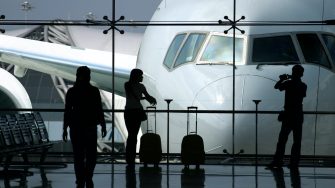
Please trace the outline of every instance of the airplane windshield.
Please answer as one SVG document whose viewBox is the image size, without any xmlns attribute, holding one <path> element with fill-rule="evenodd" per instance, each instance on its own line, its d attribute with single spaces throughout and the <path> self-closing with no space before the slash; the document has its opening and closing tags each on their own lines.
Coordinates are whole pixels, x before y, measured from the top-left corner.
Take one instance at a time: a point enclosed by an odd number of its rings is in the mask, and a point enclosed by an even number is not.
<svg viewBox="0 0 335 188">
<path fill-rule="evenodd" d="M 255 38 L 253 42 L 253 44 L 252 61 L 256 63 L 271 62 L 292 62 L 299 61 L 299 59 L 293 43 L 291 38 L 288 34 L 284 36 L 275 36 L 267 37 Z"/>
<path fill-rule="evenodd" d="M 326 45 L 333 61 L 334 64 L 335 62 L 335 37 L 331 35 L 326 34 L 322 36 L 324 37 L 323 38 Z"/>
<path fill-rule="evenodd" d="M 215 33 L 216 34 L 208 33 L 195 32 L 193 33 L 184 33 L 176 35 L 171 44 L 168 50 L 163 63 L 169 69 L 177 67 L 186 63 L 193 62 L 204 64 L 208 63 L 213 64 L 232 64 L 233 60 L 233 38 L 225 36 Z M 236 38 L 235 47 L 235 62 L 242 62 L 243 58 L 243 38 Z"/>
<path fill-rule="evenodd" d="M 319 64 L 326 67 L 330 67 L 330 64 L 327 56 L 321 43 L 321 42 L 316 34 L 298 34 L 297 37 L 303 53 L 306 62 L 311 63 Z"/>
<path fill-rule="evenodd" d="M 201 61 L 203 61 L 213 63 L 226 63 L 233 62 L 233 38 L 231 37 L 222 36 L 216 35 L 212 35 L 206 47 L 200 60 Z M 235 47 L 235 61 L 237 62 L 241 62 L 242 60 L 243 48 L 243 39 L 239 38 L 236 38 Z"/>
<path fill-rule="evenodd" d="M 168 68 L 172 68 L 172 66 L 174 62 L 174 60 L 177 54 L 179 49 L 180 49 L 180 45 L 181 45 L 186 35 L 187 34 L 183 33 L 176 36 L 172 42 L 169 48 L 166 56 L 164 60 L 164 66 L 165 64 Z"/>
<path fill-rule="evenodd" d="M 201 46 L 206 36 L 205 34 L 201 33 L 193 33 L 191 34 L 190 34 L 182 48 L 180 53 L 177 58 L 175 65 L 175 67 L 184 63 L 194 61 L 195 57 L 196 57 Z"/>
</svg>

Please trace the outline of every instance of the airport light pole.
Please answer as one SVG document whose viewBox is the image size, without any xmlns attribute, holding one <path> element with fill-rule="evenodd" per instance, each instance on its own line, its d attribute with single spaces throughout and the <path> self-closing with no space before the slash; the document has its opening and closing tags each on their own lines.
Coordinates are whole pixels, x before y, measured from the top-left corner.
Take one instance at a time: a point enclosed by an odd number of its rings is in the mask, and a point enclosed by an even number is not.
<svg viewBox="0 0 335 188">
<path fill-rule="evenodd" d="M 253 100 L 253 102 L 254 102 L 256 106 L 255 113 L 255 161 L 257 167 L 258 165 L 258 104 L 262 101 L 260 100 Z"/>
<path fill-rule="evenodd" d="M 169 119 L 170 107 L 170 103 L 174 100 L 172 99 L 165 99 L 165 100 L 167 103 L 167 166 L 169 166 L 169 129 L 170 131 L 169 124 Z"/>
<path fill-rule="evenodd" d="M 165 99 L 165 100 L 167 104 L 167 175 L 168 173 L 167 178 L 167 185 L 169 188 L 169 129 L 170 131 L 169 124 L 169 119 L 170 107 L 170 103 L 174 100 L 172 99 Z"/>
<path fill-rule="evenodd" d="M 260 100 L 253 100 L 253 102 L 254 102 L 256 106 L 255 115 L 255 175 L 256 187 L 258 187 L 258 104 L 262 101 Z"/>
</svg>

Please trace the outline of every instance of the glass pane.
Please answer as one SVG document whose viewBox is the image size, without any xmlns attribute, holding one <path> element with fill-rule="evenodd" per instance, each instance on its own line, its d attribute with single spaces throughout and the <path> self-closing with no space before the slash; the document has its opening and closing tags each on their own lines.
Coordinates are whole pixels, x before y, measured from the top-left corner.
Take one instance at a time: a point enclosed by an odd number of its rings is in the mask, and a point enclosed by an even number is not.
<svg viewBox="0 0 335 188">
<path fill-rule="evenodd" d="M 315 34 L 298 34 L 297 37 L 303 53 L 306 62 L 311 63 L 319 64 L 325 66 L 325 67 L 329 67 L 330 65 L 329 61 L 317 35 Z"/>
<path fill-rule="evenodd" d="M 175 66 L 175 67 L 184 63 L 194 61 L 195 57 L 196 57 L 199 50 L 205 38 L 205 34 L 190 34 L 179 55 L 178 56 Z"/>
<path fill-rule="evenodd" d="M 212 36 L 201 58 L 201 61 L 207 61 L 212 63 L 227 62 L 233 62 L 233 38 L 229 37 L 219 36 Z M 242 61 L 243 45 L 243 39 L 237 38 L 236 37 L 235 48 L 235 61 L 239 62 Z"/>
<path fill-rule="evenodd" d="M 333 61 L 335 64 L 335 37 L 331 35 L 323 35 L 323 38 L 330 54 Z"/>
<path fill-rule="evenodd" d="M 180 34 L 176 36 L 172 42 L 169 48 L 166 56 L 164 61 L 164 65 L 165 65 L 169 68 L 171 68 L 173 64 L 174 60 L 179 49 L 181 44 L 183 41 L 186 35 L 187 34 Z"/>
<path fill-rule="evenodd" d="M 293 44 L 292 40 L 290 36 L 274 36 L 276 37 L 271 37 L 255 38 L 253 44 L 252 61 L 255 62 L 286 62 L 299 61 L 298 57 Z"/>
</svg>

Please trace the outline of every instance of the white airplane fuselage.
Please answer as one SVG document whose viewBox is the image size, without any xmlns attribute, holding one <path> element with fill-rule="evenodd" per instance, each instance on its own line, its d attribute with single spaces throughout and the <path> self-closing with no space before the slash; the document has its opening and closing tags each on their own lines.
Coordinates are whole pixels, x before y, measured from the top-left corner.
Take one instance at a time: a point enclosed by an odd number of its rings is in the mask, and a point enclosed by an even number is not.
<svg viewBox="0 0 335 188">
<path fill-rule="evenodd" d="M 256 105 L 252 100 L 261 100 L 258 109 L 268 111 L 279 111 L 283 109 L 284 103 L 284 93 L 274 89 L 274 85 L 281 74 L 291 74 L 292 64 L 284 64 L 288 62 L 277 62 L 255 63 L 253 59 L 253 38 L 280 36 L 289 36 L 296 51 L 298 60 L 294 63 L 302 63 L 305 70 L 302 80 L 308 86 L 307 95 L 303 103 L 304 111 L 335 111 L 335 101 L 331 99 L 335 95 L 335 90 L 332 86 L 335 82 L 335 78 L 333 61 L 329 56 L 329 67 L 321 66 L 312 62 L 308 62 L 299 46 L 298 35 L 310 33 L 320 38 L 324 35 L 332 35 L 335 31 L 333 26 L 318 26 L 245 26 L 239 28 L 247 31 L 243 35 L 236 29 L 236 37 L 242 40 L 236 48 L 242 49 L 236 62 L 235 77 L 235 83 L 233 87 L 233 69 L 232 62 L 225 64 L 202 62 L 201 58 L 212 35 L 231 37 L 233 33 L 231 29 L 227 35 L 222 32 L 231 26 L 149 26 L 144 35 L 137 61 L 137 66 L 145 72 L 144 82 L 150 94 L 158 99 L 157 109 L 166 109 L 167 105 L 164 99 L 173 99 L 169 109 L 178 110 L 186 110 L 188 106 L 198 106 L 199 110 L 233 110 L 233 91 L 235 87 L 235 99 L 234 110 L 255 110 Z M 256 138 L 255 114 L 242 114 L 236 112 L 233 125 L 233 118 L 231 113 L 200 113 L 198 117 L 198 134 L 204 138 L 205 151 L 209 153 L 222 153 L 223 148 L 232 153 L 233 144 L 235 151 L 242 149 L 249 154 L 254 154 Z M 326 7 L 333 7 L 333 2 L 325 1 L 325 9 L 323 13 L 322 2 L 306 1 L 293 2 L 287 0 L 283 1 L 262 2 L 255 7 L 254 1 L 237 3 L 237 19 L 244 15 L 247 21 L 315 21 L 332 18 L 332 13 Z M 213 21 L 224 20 L 224 15 L 233 20 L 233 6 L 232 1 L 213 0 L 209 1 L 182 0 L 177 2 L 171 1 L 162 2 L 151 21 Z M 334 115 L 304 115 L 302 150 L 302 155 L 335 155 L 335 146 L 331 140 L 335 136 L 334 119 Z M 203 33 L 205 38 L 200 46 L 195 58 L 176 66 L 166 67 L 163 63 L 170 45 L 176 35 L 184 33 L 188 36 L 193 33 Z M 258 154 L 273 154 L 276 145 L 281 123 L 277 121 L 277 114 L 258 114 Z M 180 153 L 181 140 L 186 134 L 187 119 L 186 114 L 170 113 L 170 152 Z M 167 121 L 167 113 L 157 113 L 157 132 L 162 136 L 163 152 L 167 149 L 166 137 Z M 187 36 L 180 45 L 186 44 Z M 143 103 L 145 107 L 149 103 Z M 194 129 L 194 123 L 190 129 Z"/>
<path fill-rule="evenodd" d="M 167 26 L 149 26 L 144 34 L 137 58 L 136 66 L 144 71 L 144 83 L 149 93 L 157 99 L 157 109 L 168 109 L 164 99 L 173 99 L 169 109 L 176 110 L 186 110 L 188 106 L 197 106 L 199 110 L 255 110 L 256 106 L 253 100 L 261 100 L 257 109 L 264 111 L 281 111 L 284 105 L 284 93 L 274 89 L 274 85 L 281 74 L 291 74 L 292 64 L 301 63 L 305 70 L 302 80 L 307 84 L 307 95 L 303 102 L 303 111 L 335 111 L 335 102 L 332 98 L 335 94 L 335 90 L 332 86 L 335 82 L 335 48 L 334 25 L 288 25 L 238 26 L 239 29 L 245 30 L 245 35 L 236 30 L 235 67 L 233 70 L 232 52 L 233 30 L 224 33 L 230 26 L 219 25 L 213 26 L 200 25 Z M 85 65 L 92 69 L 91 83 L 102 89 L 112 92 L 112 53 L 102 50 L 79 49 L 67 46 L 0 35 L 0 60 L 24 68 L 29 68 L 75 81 L 76 67 Z M 203 137 L 206 153 L 222 153 L 223 148 L 230 152 L 244 149 L 246 154 L 255 154 L 256 124 L 255 114 L 235 113 L 234 119 L 232 113 L 198 113 L 198 134 Z M 293 2 L 289 0 L 251 0 L 249 1 L 236 1 L 236 19 L 246 16 L 245 21 L 261 23 L 268 21 L 317 21 L 335 19 L 333 8 L 335 4 L 334 0 L 298 0 Z M 224 15 L 233 20 L 233 0 L 168 0 L 161 3 L 152 18 L 151 23 L 169 21 L 195 23 L 224 21 Z M 304 119 L 302 145 L 302 155 L 335 155 L 335 145 L 331 139 L 335 136 L 334 115 L 315 115 L 305 114 Z M 274 154 L 281 123 L 277 121 L 277 114 L 258 114 L 258 154 Z M 135 67 L 136 55 L 115 53 L 115 93 L 124 95 L 123 84 L 128 78 L 129 71 Z M 187 117 L 185 113 L 170 113 L 170 139 L 169 152 L 179 153 L 182 139 L 186 134 Z M 157 113 L 157 131 L 162 139 L 163 152 L 167 152 L 167 113 Z M 194 124 L 192 119 L 190 130 L 194 131 Z M 144 101 L 143 106 L 150 105 Z"/>
</svg>

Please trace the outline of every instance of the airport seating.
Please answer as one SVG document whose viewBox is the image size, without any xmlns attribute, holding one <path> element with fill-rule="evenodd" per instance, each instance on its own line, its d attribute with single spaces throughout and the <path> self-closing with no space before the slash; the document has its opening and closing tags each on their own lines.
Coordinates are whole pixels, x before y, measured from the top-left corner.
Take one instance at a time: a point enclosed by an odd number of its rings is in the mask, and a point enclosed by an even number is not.
<svg viewBox="0 0 335 188">
<path fill-rule="evenodd" d="M 48 149 L 52 147 L 52 143 L 49 141 L 46 127 L 44 123 L 42 118 L 39 113 L 27 113 L 23 114 L 7 115 L 0 117 L 0 159 L 5 159 L 3 167 L 6 172 L 9 167 L 14 156 L 22 156 L 25 164 L 29 164 L 28 157 L 29 153 L 37 151 L 41 151 L 40 159 L 39 164 L 43 164 L 45 160 Z"/>
<path fill-rule="evenodd" d="M 7 119 L 6 117 L 0 117 L 0 145 L 1 143 L 0 150 L 1 151 L 0 154 L 1 158 L 14 154 L 22 150 L 21 149 L 21 148 L 15 146 L 13 135 L 11 130 L 8 124 Z"/>
<path fill-rule="evenodd" d="M 31 136 L 30 143 L 32 143 L 33 147 L 41 150 L 42 152 L 41 156 L 40 157 L 40 163 L 44 163 L 49 148 L 51 148 L 53 144 L 49 141 L 49 139 L 47 129 L 43 120 L 40 114 L 41 113 L 27 113 L 23 114 L 16 114 L 16 118 L 19 124 L 21 124 L 21 128 L 28 130 Z"/>
<path fill-rule="evenodd" d="M 42 144 L 43 143 L 49 143 L 49 136 L 44 122 L 39 112 L 32 114 L 34 118 L 36 125 L 38 128 L 40 135 Z"/>
</svg>

